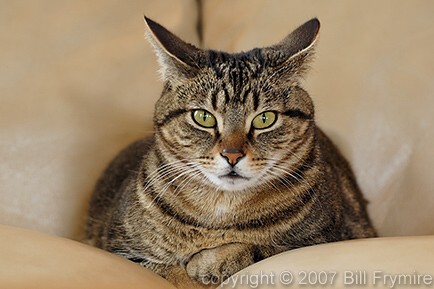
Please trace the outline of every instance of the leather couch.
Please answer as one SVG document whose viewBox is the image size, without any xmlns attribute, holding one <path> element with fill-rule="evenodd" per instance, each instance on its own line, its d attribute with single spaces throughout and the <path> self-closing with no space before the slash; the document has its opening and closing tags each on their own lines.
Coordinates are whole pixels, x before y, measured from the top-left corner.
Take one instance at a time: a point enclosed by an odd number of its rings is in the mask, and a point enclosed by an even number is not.
<svg viewBox="0 0 434 289">
<path fill-rule="evenodd" d="M 375 273 L 394 276 L 434 275 L 434 199 L 433 195 L 434 139 L 434 29 L 434 2 L 425 0 L 405 1 L 359 1 L 225 0 L 72 1 L 10 1 L 3 4 L 0 14 L 0 225 L 0 276 L 0 288 L 120 288 L 171 288 L 170 284 L 149 272 L 117 257 L 76 242 L 83 227 L 89 198 L 96 180 L 112 157 L 128 143 L 152 132 L 153 105 L 162 90 L 156 59 L 150 46 L 144 38 L 143 13 L 156 20 L 187 41 L 198 46 L 235 52 L 275 43 L 300 24 L 313 17 L 318 17 L 322 24 L 316 59 L 304 85 L 315 101 L 317 122 L 337 144 L 351 163 L 366 198 L 370 201 L 369 210 L 374 224 L 382 238 L 335 243 L 300 249 L 270 258 L 241 272 L 239 276 L 275 275 L 288 271 L 294 278 L 292 285 L 299 285 L 303 272 L 311 277 L 328 281 L 335 271 L 334 288 L 344 286 L 345 277 L 359 276 L 363 286 L 390 286 L 384 280 L 373 285 Z M 255 285 L 251 281 L 237 282 L 237 289 Z M 263 281 L 262 285 L 287 286 L 291 284 L 274 285 Z"/>
</svg>

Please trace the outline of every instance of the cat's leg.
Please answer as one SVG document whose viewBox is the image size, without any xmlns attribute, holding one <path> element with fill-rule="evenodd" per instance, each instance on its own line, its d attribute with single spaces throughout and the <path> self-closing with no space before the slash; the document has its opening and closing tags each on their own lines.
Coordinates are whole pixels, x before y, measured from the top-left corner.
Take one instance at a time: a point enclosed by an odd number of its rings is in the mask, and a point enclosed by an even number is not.
<svg viewBox="0 0 434 289">
<path fill-rule="evenodd" d="M 266 250 L 262 250 L 257 246 L 239 243 L 232 243 L 229 244 L 210 249 L 203 250 L 195 254 L 187 264 L 186 269 L 189 276 L 196 281 L 205 284 L 213 284 L 218 285 L 233 274 L 250 265 L 272 254 Z"/>
</svg>

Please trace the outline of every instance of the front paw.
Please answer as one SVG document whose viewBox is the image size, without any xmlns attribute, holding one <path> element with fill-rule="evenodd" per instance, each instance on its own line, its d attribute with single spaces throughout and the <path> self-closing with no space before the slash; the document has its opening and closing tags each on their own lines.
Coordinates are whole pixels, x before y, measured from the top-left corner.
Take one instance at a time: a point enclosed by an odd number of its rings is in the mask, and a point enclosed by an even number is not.
<svg viewBox="0 0 434 289">
<path fill-rule="evenodd" d="M 200 283 L 207 285 L 218 285 L 234 273 L 226 264 L 225 260 L 220 260 L 217 262 L 218 258 L 213 250 L 204 250 L 194 255 L 187 265 L 186 268 L 188 275 L 194 280 Z"/>
<path fill-rule="evenodd" d="M 215 248 L 203 250 L 193 256 L 186 266 L 187 273 L 193 280 L 206 285 L 218 285 L 237 272 L 253 263 L 252 255 L 245 245 L 239 244 L 230 244 Z"/>
</svg>

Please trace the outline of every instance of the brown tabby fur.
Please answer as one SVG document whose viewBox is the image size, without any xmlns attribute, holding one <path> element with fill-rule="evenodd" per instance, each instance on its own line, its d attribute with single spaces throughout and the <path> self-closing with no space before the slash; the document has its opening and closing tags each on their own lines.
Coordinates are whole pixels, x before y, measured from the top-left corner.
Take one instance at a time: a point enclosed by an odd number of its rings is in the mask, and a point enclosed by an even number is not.
<svg viewBox="0 0 434 289">
<path fill-rule="evenodd" d="M 308 94 L 300 85 L 300 80 L 306 71 L 313 52 L 319 29 L 319 21 L 314 18 L 298 28 L 279 43 L 273 46 L 235 54 L 199 49 L 182 41 L 158 24 L 146 18 L 149 40 L 154 47 L 162 67 L 165 88 L 155 107 L 155 132 L 153 137 L 136 142 L 123 151 L 110 165 L 98 183 L 90 205 L 86 242 L 122 256 L 153 270 L 180 287 L 201 286 L 218 283 L 246 266 L 280 252 L 314 244 L 357 238 L 374 237 L 375 233 L 366 211 L 366 205 L 349 165 L 333 144 L 315 124 L 313 104 Z M 204 109 L 216 116 L 217 126 L 212 128 L 202 128 L 192 120 L 192 111 L 196 109 Z M 270 128 L 256 129 L 251 126 L 252 118 L 266 111 L 274 111 L 278 119 Z"/>
</svg>

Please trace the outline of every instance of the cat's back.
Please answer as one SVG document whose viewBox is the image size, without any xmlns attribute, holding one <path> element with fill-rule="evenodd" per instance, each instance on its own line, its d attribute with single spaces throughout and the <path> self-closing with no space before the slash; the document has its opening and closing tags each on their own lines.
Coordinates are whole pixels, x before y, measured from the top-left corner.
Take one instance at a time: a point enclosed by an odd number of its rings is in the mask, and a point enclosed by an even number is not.
<svg viewBox="0 0 434 289">
<path fill-rule="evenodd" d="M 86 242 L 98 247 L 102 246 L 100 238 L 105 235 L 105 230 L 113 215 L 116 208 L 116 204 L 122 196 L 131 180 L 134 180 L 140 168 L 143 159 L 146 155 L 153 143 L 153 138 L 149 137 L 137 141 L 131 144 L 121 151 L 111 162 L 104 172 L 102 176 L 98 181 L 92 196 L 89 207 L 89 215 L 84 238 Z"/>
<path fill-rule="evenodd" d="M 338 206 L 343 210 L 344 226 L 344 239 L 349 239 L 375 237 L 376 233 L 367 212 L 367 201 L 364 197 L 357 182 L 353 171 L 350 164 L 333 142 L 321 129 L 317 128 L 317 145 L 321 151 L 321 158 L 325 167 L 326 176 L 328 176 L 327 181 L 330 184 L 335 183 L 336 187 L 339 192 L 339 202 Z"/>
</svg>

